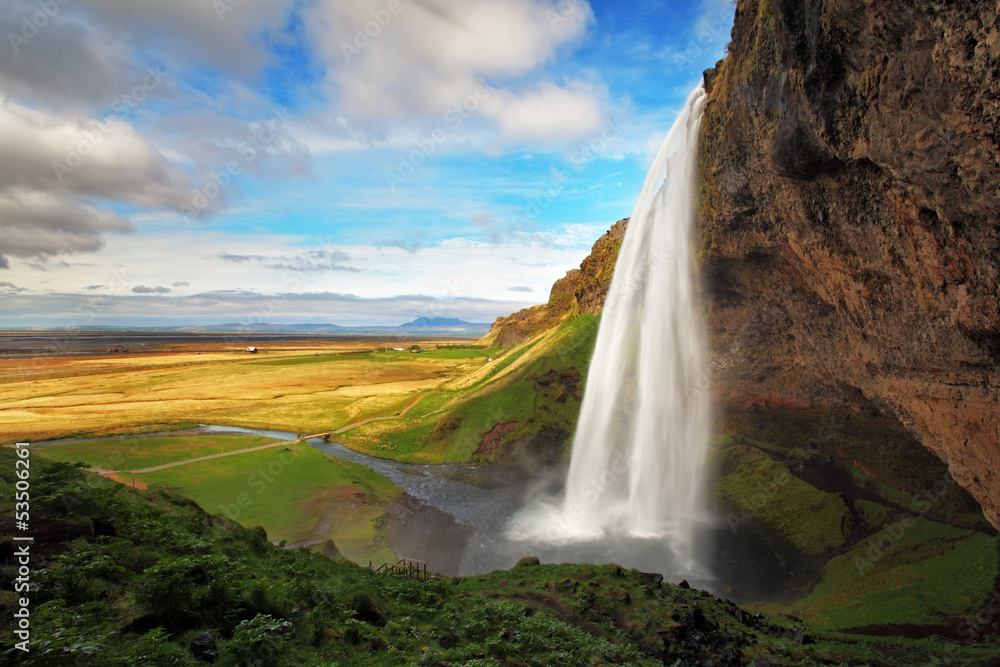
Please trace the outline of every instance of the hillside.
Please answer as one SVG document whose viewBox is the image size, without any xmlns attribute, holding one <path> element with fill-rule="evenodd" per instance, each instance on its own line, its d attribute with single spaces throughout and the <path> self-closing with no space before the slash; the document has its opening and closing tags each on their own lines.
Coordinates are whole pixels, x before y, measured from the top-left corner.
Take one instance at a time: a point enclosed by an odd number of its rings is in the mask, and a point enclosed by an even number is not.
<svg viewBox="0 0 1000 667">
<path fill-rule="evenodd" d="M 997 134 L 1000 91 L 1000 30 L 996 2 L 897 2 L 740 0 L 727 58 L 707 73 L 709 96 L 703 128 L 701 208 L 704 268 L 709 279 L 711 344 L 721 399 L 740 409 L 755 403 L 805 408 L 844 407 L 900 423 L 947 464 L 951 475 L 980 502 L 993 525 L 1000 526 L 1000 258 L 1000 138 Z"/>
<path fill-rule="evenodd" d="M 594 314 L 599 313 L 603 305 L 613 274 L 615 263 L 627 225 L 627 218 L 614 223 L 608 231 L 595 242 L 590 255 L 584 259 L 579 268 L 568 271 L 565 277 L 554 283 L 547 303 L 524 309 L 509 316 L 498 318 L 483 341 L 504 347 L 523 342 L 557 325 L 569 317 L 585 313 Z"/>
<path fill-rule="evenodd" d="M 992 650 L 932 640 L 917 642 L 814 630 L 796 619 L 753 614 L 703 592 L 661 581 L 662 577 L 613 566 L 541 565 L 528 557 L 512 569 L 478 577 L 417 579 L 374 573 L 343 559 L 270 545 L 261 529 L 250 530 L 206 513 L 189 500 L 163 492 L 149 493 L 117 485 L 70 465 L 32 460 L 32 581 L 29 653 L 15 648 L 13 615 L 19 604 L 13 591 L 15 569 L 4 566 L 1 599 L 5 663 L 27 665 L 223 665 L 483 665 L 670 664 L 761 665 L 831 664 L 910 665 L 944 659 L 950 665 L 986 665 Z M 13 450 L 0 449 L 0 506 L 5 536 L 0 545 L 6 563 L 14 556 L 12 498 L 16 480 Z"/>
</svg>

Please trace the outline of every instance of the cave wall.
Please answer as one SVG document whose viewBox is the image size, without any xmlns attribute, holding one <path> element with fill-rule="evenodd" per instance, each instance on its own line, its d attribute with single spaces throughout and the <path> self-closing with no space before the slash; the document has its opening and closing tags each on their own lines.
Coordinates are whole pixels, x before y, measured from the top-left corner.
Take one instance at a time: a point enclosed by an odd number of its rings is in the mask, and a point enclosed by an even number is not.
<svg viewBox="0 0 1000 667">
<path fill-rule="evenodd" d="M 709 300 L 709 324 L 716 383 L 729 401 L 769 399 L 808 406 L 849 405 L 894 416 L 947 464 L 953 477 L 980 502 L 989 521 L 1000 528 L 1000 101 L 1000 1 L 902 2 L 895 0 L 739 0 L 728 57 L 706 73 L 708 94 L 700 160 L 701 257 Z"/>
</svg>

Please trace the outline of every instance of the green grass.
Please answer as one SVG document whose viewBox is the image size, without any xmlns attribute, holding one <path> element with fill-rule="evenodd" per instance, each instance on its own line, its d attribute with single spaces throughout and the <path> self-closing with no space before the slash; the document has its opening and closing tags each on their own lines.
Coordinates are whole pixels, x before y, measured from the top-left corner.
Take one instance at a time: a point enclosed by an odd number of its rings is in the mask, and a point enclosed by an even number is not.
<svg viewBox="0 0 1000 667">
<path fill-rule="evenodd" d="M 292 542 L 304 539 L 332 538 L 344 554 L 359 560 L 380 560 L 393 558 L 376 527 L 384 513 L 385 505 L 403 492 L 378 474 L 363 466 L 346 462 L 323 454 L 304 442 L 293 445 L 195 463 L 156 472 L 134 475 L 135 479 L 155 487 L 167 488 L 193 499 L 209 512 L 222 514 L 247 526 L 262 525 L 271 539 Z"/>
<path fill-rule="evenodd" d="M 39 457 L 32 460 L 32 521 L 58 539 L 37 539 L 32 545 L 31 652 L 22 654 L 13 649 L 16 596 L 9 589 L 16 571 L 5 566 L 0 601 L 0 636 L 4 661 L 29 666 L 202 665 L 188 649 L 193 639 L 210 630 L 218 650 L 217 667 L 301 665 L 563 665 L 606 664 L 651 665 L 693 663 L 783 665 L 821 664 L 884 667 L 937 663 L 966 667 L 983 665 L 996 655 L 995 644 L 961 645 L 931 639 L 919 641 L 838 634 L 805 627 L 813 642 L 803 645 L 786 636 L 788 628 L 805 626 L 797 620 L 740 615 L 736 607 L 700 592 L 652 582 L 641 573 L 612 566 L 525 564 L 479 577 L 434 578 L 425 582 L 377 574 L 341 559 L 333 561 L 306 550 L 287 550 L 270 546 L 257 532 L 207 514 L 177 494 L 129 489 L 72 467 Z M 14 451 L 0 449 L 0 516 L 11 516 L 15 483 Z"/>
<path fill-rule="evenodd" d="M 537 381 L 551 372 L 571 372 L 581 375 L 577 395 L 582 395 L 583 380 L 593 349 L 600 318 L 592 315 L 584 315 L 564 321 L 557 329 L 508 351 L 483 369 L 431 393 L 402 420 L 375 422 L 343 434 L 343 440 L 347 445 L 374 455 L 406 461 L 430 463 L 497 460 L 497 455 L 476 455 L 484 435 L 499 423 L 517 421 L 517 428 L 504 439 L 507 443 L 523 438 L 529 439 L 544 430 L 564 434 L 567 441 L 575 426 L 580 404 L 578 396 L 567 395 L 563 387 L 544 387 Z M 517 459 L 519 454 L 505 451 L 504 455 Z M 441 350 L 445 352 L 468 352 L 464 350 Z M 488 349 L 483 353 L 500 354 Z"/>
<path fill-rule="evenodd" d="M 106 439 L 93 441 L 36 446 L 34 452 L 57 461 L 74 462 L 81 461 L 87 463 L 90 467 L 120 470 L 134 470 L 218 453 L 250 448 L 277 441 L 271 438 L 243 435 L 230 435 L 218 436 L 199 435 L 193 436 L 135 437 Z"/>
<path fill-rule="evenodd" d="M 892 523 L 845 554 L 831 559 L 824 570 L 822 579 L 810 594 L 795 602 L 787 611 L 803 618 L 817 627 L 835 629 L 858 627 L 873 624 L 929 624 L 947 622 L 956 616 L 974 616 L 986 601 L 1000 575 L 1000 538 L 961 529 L 921 518 Z"/>
<path fill-rule="evenodd" d="M 850 511 L 839 496 L 821 491 L 798 479 L 788 470 L 787 466 L 755 448 L 744 446 L 732 446 L 720 452 L 718 458 L 721 476 L 717 484 L 717 494 L 722 508 L 740 517 L 755 520 L 784 539 L 793 548 L 807 555 L 820 555 L 843 545 L 847 537 L 845 529 L 851 517 Z"/>
</svg>

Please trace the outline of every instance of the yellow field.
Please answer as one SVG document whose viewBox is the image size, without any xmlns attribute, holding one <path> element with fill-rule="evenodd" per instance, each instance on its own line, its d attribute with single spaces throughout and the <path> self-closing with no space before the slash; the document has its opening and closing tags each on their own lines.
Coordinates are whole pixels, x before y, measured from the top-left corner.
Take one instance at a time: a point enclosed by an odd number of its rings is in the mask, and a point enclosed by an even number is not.
<svg viewBox="0 0 1000 667">
<path fill-rule="evenodd" d="M 277 429 L 304 433 L 336 430 L 348 424 L 374 417 L 391 416 L 405 409 L 415 398 L 456 377 L 471 373 L 486 364 L 485 354 L 471 353 L 465 357 L 433 352 L 417 354 L 381 350 L 383 345 L 357 342 L 321 341 L 270 346 L 253 356 L 236 349 L 176 349 L 138 354 L 0 360 L 0 444 L 68 437 L 135 433 L 201 423 Z"/>
</svg>

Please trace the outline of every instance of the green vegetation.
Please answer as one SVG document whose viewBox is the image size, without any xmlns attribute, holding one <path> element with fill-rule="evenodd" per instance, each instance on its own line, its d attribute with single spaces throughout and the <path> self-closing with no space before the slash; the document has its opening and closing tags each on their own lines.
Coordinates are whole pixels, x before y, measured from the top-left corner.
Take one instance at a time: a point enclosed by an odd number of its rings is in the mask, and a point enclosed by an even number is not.
<svg viewBox="0 0 1000 667">
<path fill-rule="evenodd" d="M 852 517 L 848 508 L 839 496 L 821 491 L 792 475 L 787 466 L 755 448 L 746 446 L 733 446 L 719 452 L 720 479 L 717 488 L 720 507 L 741 517 L 752 519 L 779 536 L 799 552 L 810 555 L 819 555 L 843 545 L 848 537 L 846 527 Z"/>
<path fill-rule="evenodd" d="M 117 470 L 135 470 L 213 454 L 251 448 L 278 441 L 270 438 L 243 435 L 233 436 L 209 436 L 205 435 L 117 438 L 83 442 L 46 445 L 38 449 L 43 455 L 56 461 L 73 462 L 86 462 L 90 467 Z"/>
<path fill-rule="evenodd" d="M 427 395 L 405 420 L 367 424 L 344 434 L 342 440 L 346 445 L 373 455 L 424 463 L 450 462 L 525 461 L 533 457 L 558 458 L 562 456 L 574 428 L 583 391 L 583 381 L 595 341 L 599 319 L 591 314 L 569 319 L 538 337 L 507 350 L 438 350 L 441 354 L 453 352 L 480 352 L 492 360 L 477 370 L 452 380 Z M 499 425 L 508 425 L 493 447 L 484 447 L 484 437 Z M 519 448 L 511 445 L 519 441 L 524 444 Z"/>
<path fill-rule="evenodd" d="M 961 512 L 965 505 L 951 480 L 930 484 L 919 494 L 907 494 L 861 471 L 902 480 L 909 485 L 925 483 L 905 474 L 910 467 L 889 459 L 882 467 L 863 468 L 853 456 L 835 464 L 811 455 L 825 448 L 839 430 L 822 427 L 820 437 L 809 447 L 794 448 L 728 434 L 719 437 L 715 456 L 719 471 L 717 494 L 719 505 L 740 520 L 747 520 L 801 554 L 828 558 L 810 584 L 793 601 L 750 605 L 752 609 L 793 615 L 820 629 L 844 629 L 895 624 L 909 626 L 954 626 L 956 618 L 977 616 L 1000 580 L 1000 538 L 978 517 Z M 789 466 L 812 465 L 814 475 L 827 473 L 857 484 L 853 492 L 846 486 L 843 494 L 827 494 L 795 476 Z M 863 441 L 852 428 L 852 440 L 840 439 L 835 452 L 871 456 L 871 443 L 885 443 L 888 437 L 874 428 Z M 796 429 L 787 429 L 774 429 L 792 443 Z M 877 492 L 884 500 L 850 497 Z M 815 421 L 808 429 L 804 417 L 800 428 L 817 433 Z M 804 568 L 816 567 L 815 561 L 801 560 Z M 776 421 L 781 424 L 781 411 L 775 411 Z M 790 551 L 784 557 L 796 559 Z"/>
<path fill-rule="evenodd" d="M 811 593 L 784 610 L 803 618 L 816 627 L 839 629 L 878 624 L 920 624 L 947 623 L 954 618 L 984 606 L 1000 574 L 1000 539 L 976 532 L 963 530 L 917 517 L 912 517 L 892 523 L 845 554 L 831 559 L 824 570 L 822 580 Z"/>
<path fill-rule="evenodd" d="M 403 492 L 380 475 L 366 467 L 327 456 L 304 442 L 292 445 L 194 463 L 126 478 L 152 487 L 168 489 L 192 499 L 208 511 L 225 516 L 246 526 L 264 526 L 271 540 L 283 540 L 290 543 L 310 539 L 333 539 L 344 554 L 357 560 L 396 561 L 377 528 L 384 516 L 387 504 Z"/>
<path fill-rule="evenodd" d="M 994 646 L 873 638 L 815 631 L 787 618 L 759 618 L 702 593 L 660 583 L 651 576 L 610 566 L 535 565 L 477 577 L 416 581 L 384 575 L 310 552 L 272 547 L 260 533 L 204 513 L 197 505 L 171 494 L 126 488 L 64 464 L 38 458 L 32 459 L 33 584 L 30 653 L 20 653 L 13 647 L 14 567 L 3 567 L 1 635 L 8 660 L 25 665 L 200 665 L 191 646 L 218 665 L 493 665 L 660 664 L 691 663 L 792 665 L 821 664 L 910 665 L 938 661 L 953 665 L 981 665 L 994 653 Z M 12 450 L 0 450 L 0 517 L 10 522 L 15 479 Z M 13 549 L 10 537 L 4 537 L 3 549 Z"/>
</svg>

